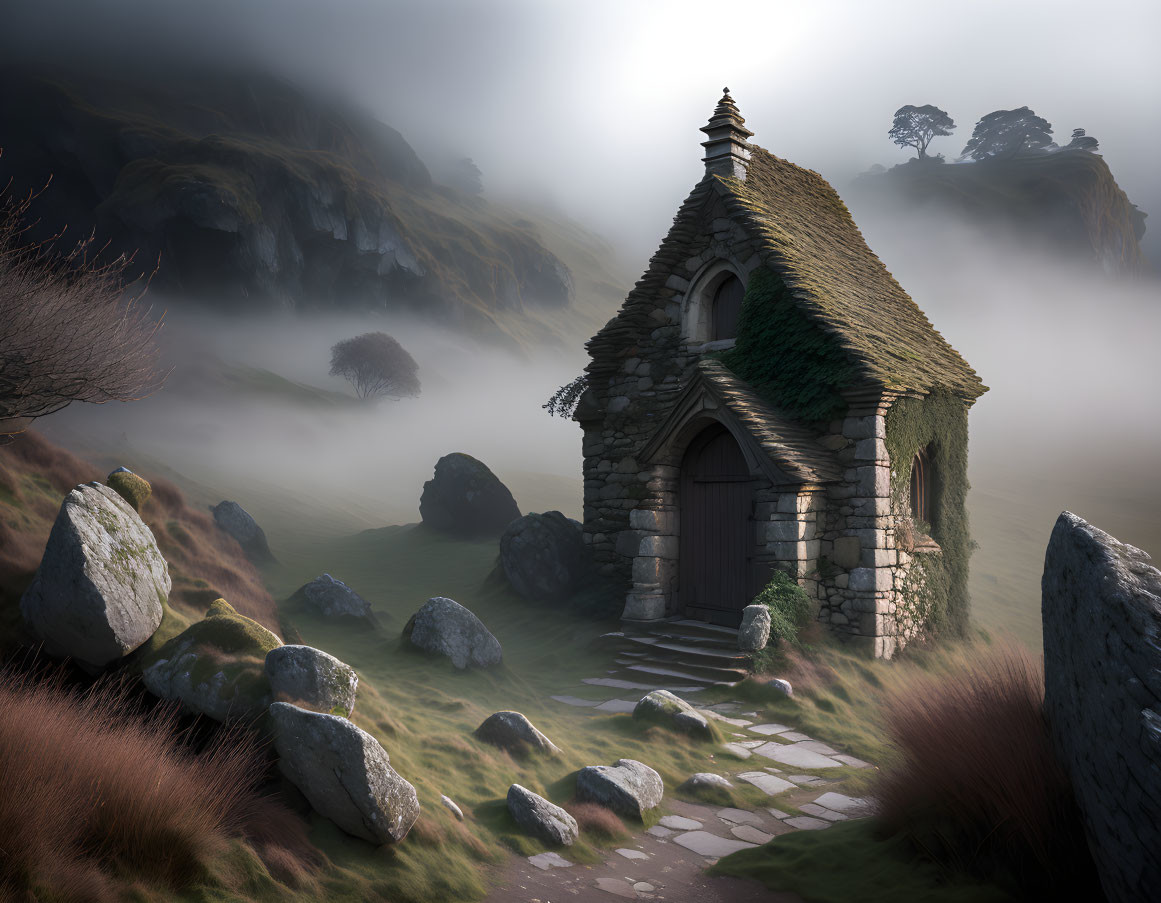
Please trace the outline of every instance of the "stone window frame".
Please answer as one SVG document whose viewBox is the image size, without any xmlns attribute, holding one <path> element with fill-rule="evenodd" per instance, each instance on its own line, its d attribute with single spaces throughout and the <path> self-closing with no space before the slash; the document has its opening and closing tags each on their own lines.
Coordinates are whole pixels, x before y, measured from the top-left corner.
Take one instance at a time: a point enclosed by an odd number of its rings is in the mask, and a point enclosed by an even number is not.
<svg viewBox="0 0 1161 903">
<path fill-rule="evenodd" d="M 749 267 L 729 258 L 718 256 L 707 262 L 693 277 L 682 301 L 681 327 L 683 340 L 690 346 L 690 350 L 696 353 L 724 350 L 734 346 L 737 338 L 732 338 L 713 341 L 709 340 L 712 316 L 712 304 L 718 288 L 730 276 L 738 277 L 744 288 L 752 271 L 759 263 L 753 258 Z"/>
</svg>

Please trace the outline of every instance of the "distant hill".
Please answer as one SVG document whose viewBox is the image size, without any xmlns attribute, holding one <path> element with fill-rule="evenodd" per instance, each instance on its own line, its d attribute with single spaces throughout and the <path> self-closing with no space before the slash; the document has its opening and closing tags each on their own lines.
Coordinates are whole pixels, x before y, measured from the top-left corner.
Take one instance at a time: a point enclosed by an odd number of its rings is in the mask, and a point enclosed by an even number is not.
<svg viewBox="0 0 1161 903">
<path fill-rule="evenodd" d="M 1090 260 L 1110 274 L 1136 275 L 1149 268 L 1139 242 L 1145 232 L 1146 215 L 1131 202 L 1100 155 L 1081 150 L 1063 150 L 1055 152 L 958 164 L 914 160 L 890 169 L 880 169 L 860 175 L 852 188 L 854 201 L 932 209 L 952 214 L 988 230 L 998 231 L 1078 260 Z"/>
<path fill-rule="evenodd" d="M 162 292 L 225 311 L 368 309 L 407 311 L 476 334 L 506 334 L 526 343 L 591 333 L 614 311 L 628 281 L 607 272 L 612 251 L 582 229 L 503 208 L 434 181 L 425 165 L 399 132 L 342 102 L 312 94 L 279 79 L 254 73 L 132 71 L 117 74 L 9 68 L 0 70 L 6 88 L 0 95 L 0 183 L 11 177 L 18 193 L 52 182 L 36 202 L 36 235 L 44 238 L 67 224 L 74 238 L 94 229 L 109 253 L 137 251 L 138 272 L 149 272 L 161 255 L 153 286 Z M 599 264 L 577 285 L 568 261 Z"/>
</svg>

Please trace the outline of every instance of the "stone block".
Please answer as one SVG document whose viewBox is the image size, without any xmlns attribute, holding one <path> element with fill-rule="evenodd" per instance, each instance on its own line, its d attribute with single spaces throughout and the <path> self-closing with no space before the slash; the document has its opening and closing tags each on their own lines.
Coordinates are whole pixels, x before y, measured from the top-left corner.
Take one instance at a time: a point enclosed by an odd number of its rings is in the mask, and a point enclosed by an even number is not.
<svg viewBox="0 0 1161 903">
<path fill-rule="evenodd" d="M 879 461 L 886 462 L 888 456 L 884 439 L 872 437 L 856 441 L 854 448 L 854 461 Z"/>
<path fill-rule="evenodd" d="M 656 586 L 661 584 L 665 576 L 663 569 L 665 560 L 654 557 L 640 557 L 633 558 L 632 567 L 632 579 L 635 585 L 644 586 Z"/>
<path fill-rule="evenodd" d="M 861 563 L 864 567 L 883 568 L 887 568 L 894 567 L 897 563 L 897 556 L 894 550 L 886 549 L 867 549 L 862 551 Z"/>
<path fill-rule="evenodd" d="M 667 597 L 659 593 L 638 593 L 634 592 L 627 595 L 622 618 L 629 620 L 656 620 L 666 617 Z"/>
<path fill-rule="evenodd" d="M 861 560 L 861 542 L 858 536 L 844 536 L 834 540 L 832 559 L 834 564 L 844 569 L 849 570 L 858 566 Z"/>
<path fill-rule="evenodd" d="M 784 520 L 764 523 L 762 532 L 764 541 L 768 543 L 773 542 L 778 543 L 795 542 L 803 538 L 804 524 L 797 520 Z"/>
<path fill-rule="evenodd" d="M 629 520 L 630 526 L 637 530 L 662 535 L 671 535 L 677 533 L 677 512 L 668 509 L 646 508 L 636 508 L 629 512 Z"/>
<path fill-rule="evenodd" d="M 884 592 L 890 589 L 892 585 L 892 575 L 890 570 L 886 568 L 858 567 L 851 570 L 849 576 L 849 589 L 858 592 Z"/>
<path fill-rule="evenodd" d="M 630 400 L 627 396 L 619 395 L 611 399 L 608 404 L 607 409 L 608 413 L 613 414 L 620 413 L 624 411 L 629 407 Z"/>
<path fill-rule="evenodd" d="M 640 541 L 638 554 L 642 556 L 669 559 L 678 559 L 678 537 L 671 535 L 644 535 Z"/>
<path fill-rule="evenodd" d="M 864 498 L 877 497 L 890 497 L 890 473 L 887 467 L 879 465 L 864 465 L 856 468 L 857 472 L 856 487 L 857 495 Z"/>
<path fill-rule="evenodd" d="M 852 439 L 877 438 L 884 439 L 886 434 L 884 417 L 880 415 L 869 415 L 858 417 L 849 417 L 844 420 L 842 426 L 843 435 Z"/>
</svg>

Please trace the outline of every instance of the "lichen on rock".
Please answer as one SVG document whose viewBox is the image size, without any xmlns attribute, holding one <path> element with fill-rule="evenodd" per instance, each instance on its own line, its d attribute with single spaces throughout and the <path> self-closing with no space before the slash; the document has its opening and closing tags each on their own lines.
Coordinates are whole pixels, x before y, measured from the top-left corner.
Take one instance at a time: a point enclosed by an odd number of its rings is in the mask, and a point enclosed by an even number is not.
<svg viewBox="0 0 1161 903">
<path fill-rule="evenodd" d="M 100 668 L 130 653 L 148 640 L 159 626 L 172 584 L 167 565 L 151 532 L 133 508 L 117 492 L 97 482 L 78 486 L 65 497 L 53 527 L 37 574 L 21 600 L 21 611 L 26 621 L 51 654 L 71 657 L 84 665 Z"/>
</svg>

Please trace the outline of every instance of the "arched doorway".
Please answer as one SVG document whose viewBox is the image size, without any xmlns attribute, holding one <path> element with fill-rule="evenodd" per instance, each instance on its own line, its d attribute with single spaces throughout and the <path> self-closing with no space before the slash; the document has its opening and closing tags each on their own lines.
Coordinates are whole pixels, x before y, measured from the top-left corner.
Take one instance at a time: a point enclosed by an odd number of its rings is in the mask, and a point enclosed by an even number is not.
<svg viewBox="0 0 1161 903">
<path fill-rule="evenodd" d="M 713 424 L 699 433 L 690 444 L 682 461 L 680 484 L 679 598 L 681 608 L 689 615 L 729 626 L 738 626 L 743 609 L 751 601 L 754 542 L 752 521 L 753 483 L 741 450 L 732 435 L 721 424 Z"/>
</svg>

